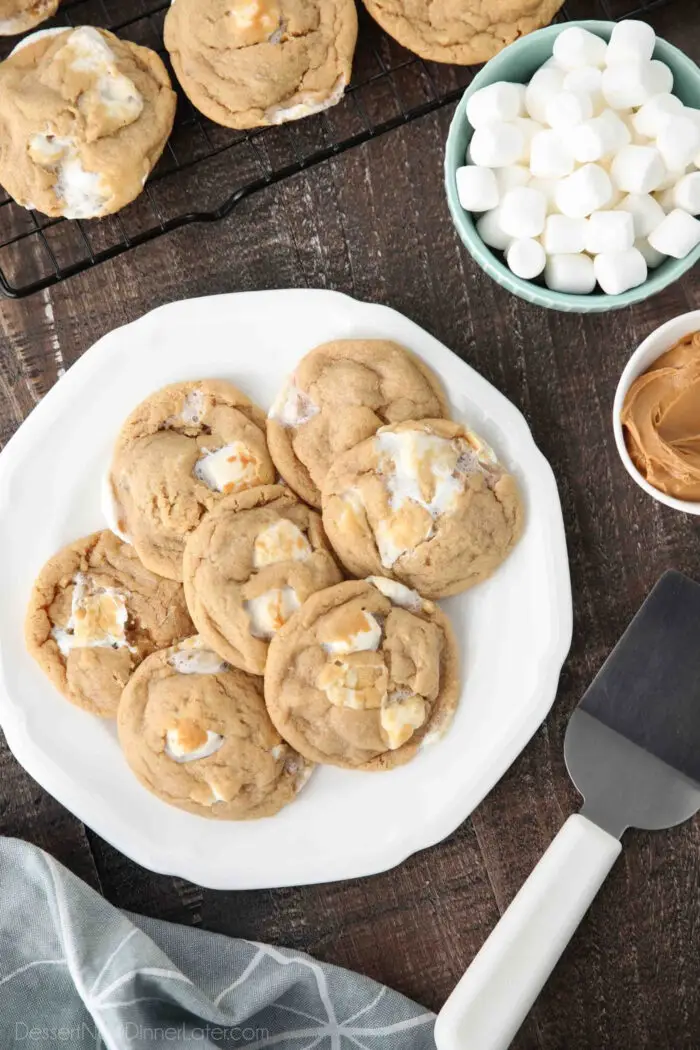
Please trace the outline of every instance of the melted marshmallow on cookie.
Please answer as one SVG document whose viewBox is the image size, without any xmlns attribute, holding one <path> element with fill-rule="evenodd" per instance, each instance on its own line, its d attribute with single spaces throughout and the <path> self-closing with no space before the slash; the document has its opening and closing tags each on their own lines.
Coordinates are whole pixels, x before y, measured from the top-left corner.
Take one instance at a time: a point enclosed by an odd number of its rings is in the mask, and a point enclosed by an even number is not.
<svg viewBox="0 0 700 1050">
<path fill-rule="evenodd" d="M 260 472 L 262 464 L 248 445 L 241 441 L 236 441 L 212 452 L 205 450 L 205 454 L 195 465 L 195 476 L 213 490 L 228 494 L 238 492 L 261 482 Z"/>
<path fill-rule="evenodd" d="M 254 598 L 249 599 L 242 604 L 250 619 L 250 632 L 254 637 L 269 641 L 300 606 L 300 602 L 295 590 L 290 585 L 279 588 L 273 588 Z"/>
<path fill-rule="evenodd" d="M 435 518 L 451 510 L 464 487 L 466 475 L 479 471 L 487 472 L 496 462 L 496 457 L 490 448 L 475 435 L 468 431 L 465 438 L 448 439 L 418 431 L 409 430 L 401 432 L 379 432 L 375 440 L 379 459 L 379 469 L 385 480 L 392 515 L 378 523 L 375 536 L 382 564 L 390 569 L 401 556 L 433 536 Z"/>
<path fill-rule="evenodd" d="M 89 575 L 80 572 L 75 579 L 72 597 L 71 615 L 65 627 L 53 627 L 51 632 L 64 658 L 74 648 L 99 647 L 120 648 L 129 646 L 124 630 L 128 619 L 125 595 L 115 589 L 98 587 Z"/>
<path fill-rule="evenodd" d="M 269 418 L 274 420 L 284 427 L 289 428 L 301 426 L 318 414 L 320 409 L 312 400 L 307 393 L 296 386 L 292 378 L 282 387 L 268 414 Z"/>
<path fill-rule="evenodd" d="M 288 561 L 306 561 L 312 554 L 312 548 L 305 534 L 289 519 L 281 518 L 260 532 L 255 539 L 253 550 L 253 568 L 257 570 L 267 566 Z"/>
<path fill-rule="evenodd" d="M 208 757 L 218 751 L 223 744 L 224 736 L 201 727 L 196 723 L 187 719 L 179 719 L 174 727 L 166 731 L 165 751 L 168 756 L 176 762 L 181 763 L 194 761 Z"/>
</svg>

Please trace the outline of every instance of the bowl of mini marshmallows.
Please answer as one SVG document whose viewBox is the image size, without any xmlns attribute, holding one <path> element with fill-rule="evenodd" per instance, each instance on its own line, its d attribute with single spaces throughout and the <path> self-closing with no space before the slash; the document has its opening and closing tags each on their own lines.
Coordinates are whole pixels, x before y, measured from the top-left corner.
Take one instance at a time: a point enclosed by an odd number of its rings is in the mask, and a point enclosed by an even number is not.
<svg viewBox="0 0 700 1050">
<path fill-rule="evenodd" d="M 509 291 L 537 305 L 570 312 L 602 312 L 646 299 L 676 280 L 700 259 L 700 68 L 678 49 L 657 37 L 651 27 L 642 21 L 624 20 L 619 23 L 592 21 L 558 24 L 523 37 L 486 64 L 467 89 L 455 112 L 446 147 L 445 176 L 449 207 L 459 235 L 472 256 L 490 276 Z"/>
</svg>

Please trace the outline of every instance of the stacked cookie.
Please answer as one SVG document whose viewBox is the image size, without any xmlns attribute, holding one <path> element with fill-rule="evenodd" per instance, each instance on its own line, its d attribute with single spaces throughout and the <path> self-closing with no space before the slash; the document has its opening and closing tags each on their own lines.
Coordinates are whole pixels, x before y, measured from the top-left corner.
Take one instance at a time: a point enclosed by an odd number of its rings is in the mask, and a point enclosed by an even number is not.
<svg viewBox="0 0 700 1050">
<path fill-rule="evenodd" d="M 67 699 L 96 714 L 116 717 L 126 759 L 142 784 L 169 803 L 208 817 L 238 819 L 268 816 L 293 799 L 317 762 L 373 771 L 409 761 L 423 744 L 438 739 L 451 722 L 460 691 L 456 645 L 447 617 L 433 600 L 465 590 L 492 573 L 510 552 L 522 530 L 522 506 L 515 481 L 473 431 L 448 419 L 448 406 L 437 380 L 421 361 L 397 344 L 381 340 L 343 340 L 322 345 L 304 356 L 266 416 L 228 381 L 207 379 L 177 383 L 157 391 L 134 409 L 117 438 L 104 496 L 110 529 L 69 545 L 46 564 L 35 585 L 27 621 L 27 648 Z"/>
</svg>

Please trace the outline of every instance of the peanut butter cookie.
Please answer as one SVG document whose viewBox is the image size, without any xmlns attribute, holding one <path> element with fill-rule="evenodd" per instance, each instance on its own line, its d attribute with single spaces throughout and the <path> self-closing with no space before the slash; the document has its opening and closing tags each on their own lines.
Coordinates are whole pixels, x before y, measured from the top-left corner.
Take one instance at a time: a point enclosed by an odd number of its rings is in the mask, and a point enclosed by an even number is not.
<svg viewBox="0 0 700 1050">
<path fill-rule="evenodd" d="M 334 461 L 324 483 L 323 519 L 327 534 L 339 558 L 352 575 L 383 574 L 412 586 L 425 597 L 437 598 L 459 593 L 491 575 L 512 549 L 522 531 L 523 511 L 516 480 L 499 465 L 492 450 L 476 435 L 459 424 L 445 420 L 421 420 L 384 428 Z"/>
<path fill-rule="evenodd" d="M 486 62 L 506 46 L 519 38 L 549 23 L 562 5 L 563 0 L 363 0 L 367 10 L 384 29 L 404 47 L 425 59 L 453 64 L 470 65 Z"/>
<path fill-rule="evenodd" d="M 294 611 L 313 593 L 341 581 L 342 576 L 330 551 L 319 515 L 297 500 L 289 490 L 281 486 L 262 486 L 224 499 L 205 517 L 188 539 L 183 560 L 185 595 L 195 625 L 205 643 L 234 666 L 258 675 L 264 674 L 269 641 Z"/>
<path fill-rule="evenodd" d="M 21 34 L 34 27 L 52 16 L 57 11 L 60 0 L 0 0 L 0 36 L 9 36 Z"/>
<path fill-rule="evenodd" d="M 40 211 L 50 216 L 83 219 L 99 217 L 118 211 L 140 194 L 147 177 L 160 156 L 173 124 L 176 100 L 162 59 L 150 49 L 122 40 L 106 30 L 85 26 L 56 33 L 40 32 L 25 41 L 0 66 L 0 183 L 20 205 Z"/>
<path fill-rule="evenodd" d="M 350 79 L 357 34 L 357 16 L 354 0 L 176 0 L 169 9 L 163 35 L 178 79 L 193 104 L 210 119 L 224 126 L 243 129 L 292 121 L 338 104 Z"/>
<path fill-rule="evenodd" d="M 304 357 L 282 389 L 269 413 L 267 431 L 271 455 L 282 477 L 305 501 L 317 507 L 321 507 L 321 488 L 332 461 L 339 455 L 371 435 L 382 425 L 426 417 L 448 416 L 448 407 L 438 380 L 421 360 L 396 342 L 371 340 L 339 340 L 318 346 Z"/>
<path fill-rule="evenodd" d="M 68 700 L 90 712 L 106 717 L 114 717 L 122 691 L 135 667 L 148 655 L 191 634 L 192 628 L 181 585 L 155 575 L 142 565 L 133 548 L 106 530 L 72 543 L 51 558 L 42 569 L 33 587 L 26 622 L 26 642 L 28 650 L 57 688 Z"/>
<path fill-rule="evenodd" d="M 182 579 L 182 559 L 187 536 L 196 528 L 205 512 L 212 509 L 224 496 L 275 481 L 275 471 L 267 449 L 264 428 L 265 415 L 233 385 L 220 379 L 177 383 L 161 389 L 142 402 L 127 419 L 117 440 L 108 485 L 113 504 L 116 531 L 133 544 L 141 560 L 153 571 L 172 579 Z"/>
<path fill-rule="evenodd" d="M 242 820 L 271 816 L 294 799 L 314 768 L 283 741 L 271 723 L 265 707 L 261 680 L 231 667 L 195 637 L 175 647 L 154 654 L 143 663 L 123 693 L 118 712 L 119 739 L 129 765 L 143 786 L 167 803 L 200 816 L 225 820 Z"/>
<path fill-rule="evenodd" d="M 270 717 L 283 737 L 299 752 L 312 761 L 365 770 L 385 770 L 411 760 L 424 741 L 435 741 L 451 723 L 459 694 L 458 660 L 455 640 L 448 619 L 438 607 L 404 586 L 386 578 L 372 577 L 364 581 L 348 581 L 312 595 L 271 641 L 265 677 L 265 698 Z"/>
</svg>

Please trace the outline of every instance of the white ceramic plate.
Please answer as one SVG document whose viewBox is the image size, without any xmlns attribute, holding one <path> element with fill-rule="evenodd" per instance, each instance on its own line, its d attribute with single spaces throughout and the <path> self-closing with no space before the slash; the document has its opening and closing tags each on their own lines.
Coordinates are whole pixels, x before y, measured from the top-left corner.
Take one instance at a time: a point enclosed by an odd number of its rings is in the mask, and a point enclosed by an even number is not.
<svg viewBox="0 0 700 1050">
<path fill-rule="evenodd" d="M 0 544 L 3 586 L 0 590 L 0 718 L 11 750 L 30 774 L 83 822 L 141 865 L 218 889 L 274 887 L 356 877 L 388 869 L 454 831 L 495 784 L 546 716 L 555 696 L 561 666 L 571 644 L 572 612 L 568 565 L 560 503 L 552 470 L 536 447 L 522 414 L 487 382 L 422 329 L 394 311 L 326 291 L 293 290 L 234 294 L 173 303 L 105 336 L 74 365 L 31 414 L 0 456 Z M 169 807 L 140 787 L 122 758 L 113 724 L 88 715 L 61 699 L 23 648 L 23 618 L 32 583 L 44 560 L 66 543 L 101 527 L 100 482 L 109 462 L 112 442 L 124 418 L 143 397 L 171 381 L 215 376 L 229 378 L 267 409 L 283 379 L 305 352 L 321 342 L 342 337 L 383 337 L 397 340 L 421 356 L 442 377 L 456 417 L 480 432 L 519 480 L 526 500 L 527 524 L 521 543 L 492 580 L 444 604 L 452 617 L 461 648 L 464 687 L 454 725 L 444 739 L 395 772 L 372 774 L 320 767 L 295 803 L 274 818 L 241 824 L 205 820 Z"/>
</svg>

